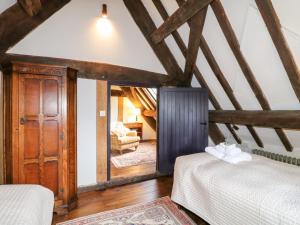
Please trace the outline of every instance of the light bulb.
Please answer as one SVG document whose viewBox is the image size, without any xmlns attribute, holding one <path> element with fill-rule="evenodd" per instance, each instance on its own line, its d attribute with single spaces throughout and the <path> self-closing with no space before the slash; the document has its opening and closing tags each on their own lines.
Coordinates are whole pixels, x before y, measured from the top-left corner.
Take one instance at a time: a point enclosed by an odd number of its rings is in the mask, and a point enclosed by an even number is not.
<svg viewBox="0 0 300 225">
<path fill-rule="evenodd" d="M 112 25 L 110 21 L 106 18 L 105 18 L 102 17 L 98 19 L 97 24 L 97 30 L 101 36 L 107 37 L 107 36 L 111 35 L 112 31 Z"/>
</svg>

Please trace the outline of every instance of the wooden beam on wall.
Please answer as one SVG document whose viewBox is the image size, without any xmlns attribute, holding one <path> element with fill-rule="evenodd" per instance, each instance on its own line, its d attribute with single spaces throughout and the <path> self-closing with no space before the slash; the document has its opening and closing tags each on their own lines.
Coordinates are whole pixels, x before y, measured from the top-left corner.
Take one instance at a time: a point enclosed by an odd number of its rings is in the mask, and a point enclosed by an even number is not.
<svg viewBox="0 0 300 225">
<path fill-rule="evenodd" d="M 4 138 L 5 140 L 4 133 L 4 112 L 3 108 L 4 104 L 4 95 L 3 90 L 4 92 L 3 83 L 3 75 L 0 71 L 0 185 L 3 184 L 4 184 L 4 176 L 5 178 L 4 170 L 5 166 L 4 159 Z"/>
<path fill-rule="evenodd" d="M 40 10 L 37 15 L 33 16 L 28 15 L 23 9 L 20 4 L 17 3 L 12 6 L 0 14 L 0 59 L 6 51 L 17 43 L 33 30 L 41 24 L 70 1 L 71 0 L 45 0 Z"/>
<path fill-rule="evenodd" d="M 262 127 L 278 128 L 293 129 L 300 130 L 300 110 L 281 110 L 265 111 L 261 111 L 231 110 L 216 110 L 209 112 L 209 121 L 219 123 L 227 123 L 245 125 L 257 126 Z"/>
<path fill-rule="evenodd" d="M 294 59 L 293 55 L 285 38 L 282 32 L 281 27 L 280 21 L 270 0 L 256 0 L 256 3 L 264 21 L 272 39 L 281 60 L 289 78 L 292 86 L 297 97 L 300 103 L 300 72 L 298 68 L 297 64 Z"/>
<path fill-rule="evenodd" d="M 233 105 L 236 109 L 241 110 L 241 106 L 234 95 L 233 91 L 230 85 L 227 81 L 219 66 L 218 65 L 203 36 L 202 35 L 200 42 L 200 47 L 206 59 L 214 73 L 224 90 Z M 247 126 L 247 128 L 255 141 L 259 147 L 263 147 L 263 143 L 262 141 L 253 127 L 249 126 Z M 233 133 L 234 130 L 229 126 L 231 125 L 226 124 L 227 127 L 233 135 L 236 140 L 237 140 L 235 132 Z M 180 6 L 184 4 L 186 2 L 183 0 L 177 0 L 178 5 Z M 190 25 L 190 22 L 187 23 Z"/>
<path fill-rule="evenodd" d="M 197 66 L 195 66 L 194 71 L 195 76 L 201 86 L 202 87 L 207 89 L 208 91 L 209 99 L 214 107 L 216 108 L 214 109 L 221 109 L 221 107 L 217 100 L 210 89 L 205 80 L 203 76 L 199 70 Z M 172 34 L 173 37 L 184 57 L 186 57 L 187 51 L 185 44 L 180 36 L 180 34 L 175 30 Z M 215 143 L 218 143 L 218 140 L 222 139 L 226 139 L 225 138 L 221 132 L 217 126 L 211 125 L 212 129 L 213 130 L 208 133 Z M 169 17 L 167 12 L 162 3 L 161 0 L 152 0 L 156 8 L 160 14 L 163 19 L 164 20 L 165 20 Z M 228 123 L 226 126 L 230 131 L 237 142 L 237 143 L 241 143 L 241 140 L 235 132 L 230 126 Z M 181 1 L 177 1 L 179 5 L 180 4 L 184 3 L 184 0 Z M 218 133 L 217 134 L 213 136 L 211 135 L 214 131 Z M 223 136 L 223 138 L 220 138 L 220 136 Z"/>
<path fill-rule="evenodd" d="M 164 41 L 157 44 L 150 38 L 151 33 L 155 31 L 156 27 L 148 12 L 143 4 L 140 0 L 123 0 L 129 12 L 146 39 L 165 69 L 167 73 L 178 81 L 179 85 L 184 81 L 184 77 L 183 72 L 170 50 Z"/>
<path fill-rule="evenodd" d="M 207 9 L 209 7 L 205 7 L 195 15 L 191 18 L 191 22 L 188 46 L 188 48 L 186 56 L 186 62 L 184 71 L 184 75 L 186 78 L 187 82 L 187 86 L 190 86 L 191 84 L 193 73 L 196 63 L 199 48 L 200 40 L 202 35 L 202 31 L 204 26 Z"/>
<path fill-rule="evenodd" d="M 41 9 L 42 7 L 42 5 L 41 0 L 18 0 L 18 2 L 23 9 L 28 15 L 32 17 L 33 16 L 37 15 Z"/>
<path fill-rule="evenodd" d="M 208 6 L 208 4 L 213 1 L 211 0 L 187 0 L 181 7 L 174 12 L 171 16 L 167 18 L 163 24 L 156 30 L 151 34 L 151 38 L 155 44 L 159 43 L 170 34 L 191 18 L 198 12 L 202 9 Z"/>
<path fill-rule="evenodd" d="M 111 96 L 114 97 L 125 97 L 125 93 L 121 90 L 116 90 L 112 89 L 111 92 Z"/>
<path fill-rule="evenodd" d="M 107 124 L 108 122 L 107 117 L 108 107 L 107 96 L 108 86 L 107 81 L 97 81 L 97 85 L 96 90 L 97 88 L 96 105 L 96 159 L 96 175 L 97 183 L 101 183 L 106 182 L 108 178 L 107 175 L 107 171 L 108 167 L 107 162 L 107 146 L 108 148 L 107 139 L 108 135 Z M 106 116 L 104 117 L 100 117 L 99 114 L 100 111 L 104 111 L 106 112 Z"/>
<path fill-rule="evenodd" d="M 163 74 L 137 69 L 121 66 L 103 63 L 92 62 L 75 60 L 49 57 L 31 56 L 26 55 L 6 54 L 4 59 L 2 59 L 1 64 L 4 65 L 13 61 L 14 61 L 43 64 L 47 64 L 68 67 L 78 70 L 78 77 L 80 78 L 100 80 L 105 80 L 123 82 L 133 82 L 147 85 L 156 86 L 172 85 L 174 83 L 173 79 L 169 76 Z"/>
<path fill-rule="evenodd" d="M 208 45 L 203 36 L 200 43 L 200 47 L 207 61 L 215 75 L 233 105 L 235 109 L 240 110 L 242 110 L 242 108 L 234 94 L 234 93 L 230 85 L 222 71 L 219 66 Z M 247 125 L 247 128 L 255 141 L 259 147 L 263 147 L 264 146 L 262 141 L 253 127 Z"/>
<path fill-rule="evenodd" d="M 124 98 L 122 97 L 118 97 L 118 118 L 117 116 L 118 120 L 119 121 L 123 121 L 124 107 Z"/>
<path fill-rule="evenodd" d="M 214 0 L 211 5 L 211 6 L 220 26 L 229 45 L 243 73 L 257 99 L 263 110 L 272 110 L 260 86 L 253 73 L 242 52 L 237 38 L 232 27 L 224 9 L 221 2 L 218 0 Z M 275 131 L 285 147 L 287 151 L 292 151 L 293 147 L 282 129 L 275 129 Z"/>
<path fill-rule="evenodd" d="M 216 143 L 216 145 L 225 141 L 225 137 L 224 136 L 218 127 L 216 123 L 212 122 L 209 122 L 209 135 L 214 143 L 215 145 Z"/>
</svg>

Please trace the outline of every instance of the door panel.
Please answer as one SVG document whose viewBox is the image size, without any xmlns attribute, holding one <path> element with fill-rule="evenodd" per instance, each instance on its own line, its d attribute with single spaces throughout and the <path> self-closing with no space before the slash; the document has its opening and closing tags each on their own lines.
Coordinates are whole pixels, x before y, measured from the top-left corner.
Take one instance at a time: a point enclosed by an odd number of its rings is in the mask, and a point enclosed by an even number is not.
<svg viewBox="0 0 300 225">
<path fill-rule="evenodd" d="M 40 99 L 40 80 L 38 79 L 29 79 L 25 78 L 24 80 L 23 78 L 24 92 L 24 102 L 26 102 L 26 104 L 24 104 L 24 114 L 27 116 L 39 115 L 40 107 L 39 103 Z"/>
<path fill-rule="evenodd" d="M 48 188 L 54 192 L 55 196 L 57 196 L 58 192 L 59 185 L 58 182 L 58 162 L 56 161 L 52 161 L 48 162 L 45 162 L 44 165 L 44 177 L 47 179 L 44 179 L 43 185 Z"/>
<path fill-rule="evenodd" d="M 48 134 L 46 135 L 45 135 L 43 140 L 44 142 L 44 156 L 47 157 L 54 156 L 58 156 L 59 152 L 59 125 L 58 121 L 53 120 L 49 120 L 44 122 L 43 131 L 44 134 Z"/>
<path fill-rule="evenodd" d="M 59 91 L 59 85 L 57 80 L 53 80 L 47 79 L 43 81 L 43 112 L 45 116 L 57 116 L 59 113 L 59 107 L 58 103 L 59 103 L 58 99 Z"/>
<path fill-rule="evenodd" d="M 26 126 L 24 126 L 24 149 L 27 151 L 24 151 L 24 160 L 29 159 L 37 159 L 39 158 L 40 148 L 40 137 L 39 122 L 37 121 L 26 121 Z"/>
<path fill-rule="evenodd" d="M 49 76 L 25 74 L 20 76 L 19 83 L 19 125 L 19 183 L 40 184 L 50 189 L 55 193 L 56 199 L 62 199 L 62 192 L 58 192 L 62 185 L 62 181 L 60 171 L 62 171 L 62 165 L 59 161 L 62 157 L 62 140 L 58 137 L 62 133 L 61 116 L 61 78 L 56 76 Z"/>
<path fill-rule="evenodd" d="M 159 152 L 158 156 L 159 164 L 159 171 L 164 174 L 172 174 L 176 157 L 183 155 L 191 154 L 204 151 L 204 150 L 208 143 L 208 98 L 206 90 L 198 88 L 161 88 L 159 98 Z"/>
<path fill-rule="evenodd" d="M 24 179 L 25 177 L 24 183 L 27 184 L 40 184 L 40 171 L 39 164 L 37 163 L 32 163 L 24 165 Z"/>
</svg>

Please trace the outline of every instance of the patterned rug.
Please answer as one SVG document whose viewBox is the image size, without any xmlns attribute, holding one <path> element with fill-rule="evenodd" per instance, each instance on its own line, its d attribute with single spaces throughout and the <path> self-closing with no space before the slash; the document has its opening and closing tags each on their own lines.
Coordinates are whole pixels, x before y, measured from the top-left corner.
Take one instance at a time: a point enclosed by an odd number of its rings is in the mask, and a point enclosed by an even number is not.
<svg viewBox="0 0 300 225">
<path fill-rule="evenodd" d="M 120 168 L 139 165 L 144 164 L 151 163 L 155 163 L 156 159 L 156 142 L 152 141 L 154 142 L 141 142 L 138 147 L 139 148 L 135 151 L 134 151 L 130 149 L 126 150 L 125 149 L 123 154 L 121 155 L 117 152 L 112 152 L 111 162 L 113 163 L 116 168 Z"/>
<path fill-rule="evenodd" d="M 196 225 L 183 211 L 179 210 L 177 206 L 173 203 L 169 197 L 164 197 L 148 203 L 135 205 L 118 209 L 100 213 L 84 217 L 79 218 L 58 224 L 61 225 Z"/>
</svg>

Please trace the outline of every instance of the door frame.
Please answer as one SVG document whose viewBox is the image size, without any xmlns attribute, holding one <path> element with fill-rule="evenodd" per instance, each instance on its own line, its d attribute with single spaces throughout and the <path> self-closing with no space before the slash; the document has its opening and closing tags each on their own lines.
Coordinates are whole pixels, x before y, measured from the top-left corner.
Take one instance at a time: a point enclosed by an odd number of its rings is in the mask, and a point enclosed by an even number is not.
<svg viewBox="0 0 300 225">
<path fill-rule="evenodd" d="M 110 164 L 111 152 L 110 130 L 111 118 L 111 86 L 120 86 L 135 87 L 152 88 L 156 88 L 157 90 L 157 97 L 156 101 L 157 105 L 156 109 L 157 113 L 156 128 L 156 139 L 157 143 L 156 148 L 157 153 L 156 156 L 156 170 L 155 174 L 157 174 L 158 170 L 158 157 L 159 147 L 158 143 L 159 133 L 159 125 L 158 127 L 159 122 L 158 117 L 159 119 L 158 111 L 159 113 L 159 91 L 160 87 L 158 86 L 153 85 L 149 85 L 142 83 L 137 82 L 119 81 L 108 81 L 107 84 L 107 181 L 110 182 L 112 181 L 111 176 L 111 168 Z M 131 183 L 130 181 L 127 183 Z"/>
</svg>

